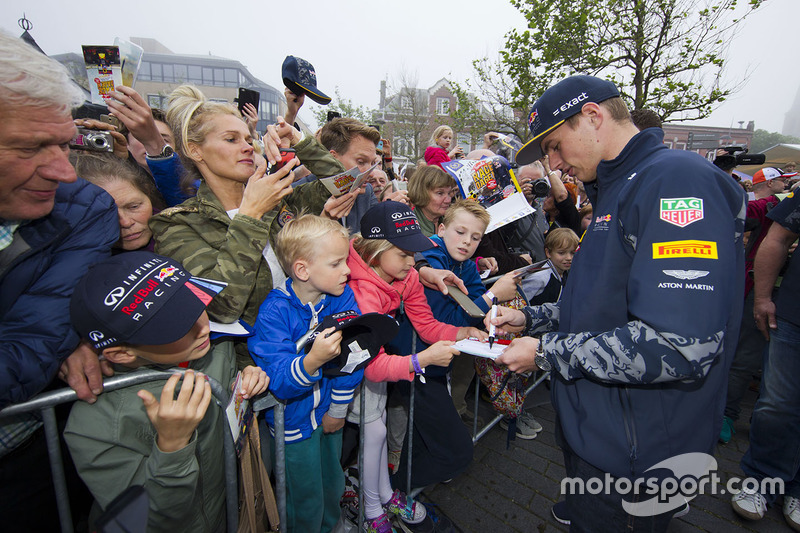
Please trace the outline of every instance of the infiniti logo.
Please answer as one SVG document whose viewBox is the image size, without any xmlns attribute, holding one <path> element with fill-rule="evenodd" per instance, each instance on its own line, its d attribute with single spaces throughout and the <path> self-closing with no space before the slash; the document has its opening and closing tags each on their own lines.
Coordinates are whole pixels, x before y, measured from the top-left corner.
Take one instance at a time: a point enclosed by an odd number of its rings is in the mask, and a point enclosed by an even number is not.
<svg viewBox="0 0 800 533">
<path fill-rule="evenodd" d="M 96 330 L 91 332 L 88 335 L 90 339 L 94 342 L 96 342 L 104 338 L 104 336 L 102 332 Z"/>
<path fill-rule="evenodd" d="M 370 231 L 371 233 L 376 234 L 381 233 L 381 228 L 379 227 L 372 227 Z"/>
<path fill-rule="evenodd" d="M 400 219 L 405 217 L 407 215 L 404 213 L 393 213 L 390 217 L 394 220 Z"/>
<path fill-rule="evenodd" d="M 118 287 L 109 292 L 104 301 L 106 306 L 112 306 L 116 305 L 125 294 L 125 289 L 122 287 Z"/>
</svg>

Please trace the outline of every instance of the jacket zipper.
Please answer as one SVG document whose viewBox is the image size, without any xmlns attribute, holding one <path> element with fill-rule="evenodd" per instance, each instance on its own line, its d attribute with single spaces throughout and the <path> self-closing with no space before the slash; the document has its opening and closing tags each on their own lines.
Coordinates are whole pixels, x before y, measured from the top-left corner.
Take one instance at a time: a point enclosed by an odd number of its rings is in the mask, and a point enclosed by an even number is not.
<svg viewBox="0 0 800 533">
<path fill-rule="evenodd" d="M 627 386 L 622 388 L 619 394 L 623 410 L 623 418 L 626 435 L 630 451 L 630 465 L 631 475 L 635 474 L 635 461 L 637 458 L 637 451 L 638 445 L 636 433 L 635 421 L 633 415 L 633 411 L 629 388 Z"/>
</svg>

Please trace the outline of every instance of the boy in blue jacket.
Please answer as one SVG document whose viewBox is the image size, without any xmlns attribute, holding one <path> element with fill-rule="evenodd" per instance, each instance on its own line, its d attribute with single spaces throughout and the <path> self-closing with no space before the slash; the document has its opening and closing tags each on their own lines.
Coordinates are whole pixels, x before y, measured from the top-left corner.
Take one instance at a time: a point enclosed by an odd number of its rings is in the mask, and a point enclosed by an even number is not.
<svg viewBox="0 0 800 533">
<path fill-rule="evenodd" d="M 360 314 L 352 290 L 347 286 L 349 242 L 347 230 L 335 221 L 312 215 L 304 215 L 287 223 L 275 239 L 275 254 L 288 277 L 285 287 L 271 291 L 260 308 L 255 327 L 255 335 L 247 343 L 253 358 L 271 377 L 271 390 L 278 397 L 287 401 L 285 416 L 287 505 L 287 529 L 291 532 L 331 531 L 340 515 L 339 501 L 344 490 L 344 477 L 340 462 L 343 427 L 348 406 L 363 375 L 361 370 L 335 377 L 327 376 L 324 370 L 339 367 L 333 360 L 340 354 L 341 332 L 329 327 L 316 336 L 308 353 L 297 343 L 326 316 L 352 309 Z M 273 412 L 268 410 L 266 418 L 272 433 L 274 429 Z"/>
<path fill-rule="evenodd" d="M 513 299 L 516 291 L 516 281 L 510 273 L 502 277 L 487 292 L 482 282 L 475 261 L 471 259 L 490 221 L 490 215 L 477 201 L 460 199 L 448 208 L 438 229 L 438 233 L 430 238 L 437 246 L 422 253 L 433 268 L 449 270 L 464 281 L 469 296 L 482 311 L 486 312 L 490 309 L 494 298 L 501 302 Z M 451 298 L 438 291 L 426 288 L 425 293 L 435 318 L 443 322 L 459 326 L 481 326 L 481 319 L 471 317 Z M 471 357 L 454 358 L 451 380 L 451 393 L 455 407 L 462 419 L 468 418 L 466 402 L 464 396 L 474 376 L 474 362 Z M 420 341 L 422 350 L 428 346 Z"/>
</svg>

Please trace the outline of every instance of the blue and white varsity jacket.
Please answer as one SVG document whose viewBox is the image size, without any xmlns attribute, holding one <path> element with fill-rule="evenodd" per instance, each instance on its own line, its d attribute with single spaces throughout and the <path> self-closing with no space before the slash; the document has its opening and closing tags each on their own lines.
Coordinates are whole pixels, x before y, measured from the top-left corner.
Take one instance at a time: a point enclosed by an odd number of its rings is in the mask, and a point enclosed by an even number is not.
<svg viewBox="0 0 800 533">
<path fill-rule="evenodd" d="M 305 352 L 296 353 L 296 342 L 326 316 L 343 311 L 352 310 L 360 313 L 352 290 L 348 285 L 341 296 L 325 295 L 313 310 L 310 305 L 303 305 L 294 293 L 290 277 L 283 288 L 271 290 L 260 307 L 255 326 L 255 335 L 248 340 L 248 348 L 254 360 L 270 377 L 269 390 L 276 396 L 287 401 L 285 416 L 285 437 L 287 443 L 298 442 L 310 437 L 313 431 L 320 425 L 323 415 L 327 413 L 336 418 L 345 418 L 348 406 L 353 399 L 355 389 L 362 380 L 364 370 L 359 370 L 347 375 L 332 377 L 324 376 L 322 371 L 329 366 L 336 367 L 335 361 L 327 363 L 310 376 L 303 367 Z M 267 410 L 266 418 L 272 433 L 274 423 L 273 410 Z"/>
</svg>

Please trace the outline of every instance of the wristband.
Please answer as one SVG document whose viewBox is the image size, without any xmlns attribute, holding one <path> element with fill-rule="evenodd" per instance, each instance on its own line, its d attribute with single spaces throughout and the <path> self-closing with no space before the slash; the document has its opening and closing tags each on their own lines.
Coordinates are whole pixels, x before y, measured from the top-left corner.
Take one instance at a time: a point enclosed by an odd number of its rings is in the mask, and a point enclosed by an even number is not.
<svg viewBox="0 0 800 533">
<path fill-rule="evenodd" d="M 414 369 L 417 374 L 422 374 L 424 373 L 424 369 L 420 366 L 417 353 L 411 355 L 411 361 Z"/>
<path fill-rule="evenodd" d="M 390 162 L 394 159 L 391 157 L 386 157 L 385 156 L 384 161 L 389 162 Z"/>
<path fill-rule="evenodd" d="M 419 377 L 421 383 L 426 383 L 424 376 L 425 370 L 420 366 L 417 353 L 411 355 L 411 361 L 416 373 Z"/>
<path fill-rule="evenodd" d="M 485 295 L 489 300 L 491 303 L 496 297 L 492 291 L 491 290 L 487 290 L 489 291 L 486 291 Z"/>
</svg>

